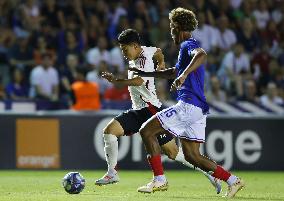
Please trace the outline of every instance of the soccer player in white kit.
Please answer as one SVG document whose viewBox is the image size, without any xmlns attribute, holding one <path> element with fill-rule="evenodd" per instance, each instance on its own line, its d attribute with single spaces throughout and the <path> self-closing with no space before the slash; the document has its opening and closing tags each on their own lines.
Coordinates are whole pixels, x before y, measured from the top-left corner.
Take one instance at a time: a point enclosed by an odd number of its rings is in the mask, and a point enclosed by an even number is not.
<svg viewBox="0 0 284 201">
<path fill-rule="evenodd" d="M 135 75 L 133 71 L 128 71 L 128 79 L 117 79 L 112 73 L 104 72 L 103 73 L 102 77 L 115 84 L 117 83 L 127 85 L 129 90 L 132 102 L 132 109 L 122 113 L 111 120 L 105 128 L 104 127 L 103 135 L 105 146 L 105 154 L 108 167 L 107 173 L 101 178 L 96 181 L 95 185 L 105 185 L 118 182 L 119 178 L 118 173 L 116 168 L 117 164 L 118 146 L 117 138 L 124 135 L 130 136 L 131 135 L 138 132 L 142 124 L 155 114 L 163 109 L 161 103 L 156 94 L 154 78 L 150 77 L 143 77 Z M 139 33 L 132 29 L 128 29 L 119 34 L 118 41 L 123 54 L 129 62 L 129 67 L 138 69 L 145 72 L 151 72 L 155 71 L 153 59 L 157 61 L 158 65 L 158 70 L 164 69 L 164 59 L 161 49 L 154 47 L 141 46 Z M 170 159 L 175 160 L 189 167 L 196 168 L 186 161 L 182 152 L 177 146 L 171 134 L 165 132 L 157 136 L 157 139 L 163 151 Z M 197 168 L 200 171 L 208 178 L 215 188 L 218 194 L 221 190 L 220 181 L 216 179 L 207 173 Z M 152 161 L 150 157 L 149 161 L 151 167 L 155 166 L 156 161 Z M 162 170 L 158 170 L 154 175 L 159 175 Z M 169 186 L 165 185 L 162 190 L 166 190 Z M 155 191 L 155 188 L 150 190 Z"/>
</svg>

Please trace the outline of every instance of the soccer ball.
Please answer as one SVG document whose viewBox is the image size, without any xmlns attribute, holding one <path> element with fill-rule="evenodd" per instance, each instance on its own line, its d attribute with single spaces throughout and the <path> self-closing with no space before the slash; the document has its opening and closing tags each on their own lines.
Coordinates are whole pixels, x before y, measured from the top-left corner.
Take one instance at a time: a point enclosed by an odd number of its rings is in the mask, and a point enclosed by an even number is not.
<svg viewBox="0 0 284 201">
<path fill-rule="evenodd" d="M 66 192 L 70 194 L 79 194 L 84 189 L 85 185 L 85 180 L 82 175 L 78 172 L 68 172 L 64 177 L 62 181 L 62 184 Z"/>
</svg>

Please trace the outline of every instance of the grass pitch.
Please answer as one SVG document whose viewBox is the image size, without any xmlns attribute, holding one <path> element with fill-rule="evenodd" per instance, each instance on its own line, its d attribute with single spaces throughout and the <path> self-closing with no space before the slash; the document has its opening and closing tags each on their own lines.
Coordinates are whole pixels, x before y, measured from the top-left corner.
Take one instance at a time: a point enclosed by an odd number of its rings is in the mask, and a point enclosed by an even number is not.
<svg viewBox="0 0 284 201">
<path fill-rule="evenodd" d="M 151 171 L 120 171 L 121 183 L 100 187 L 94 185 L 95 180 L 103 175 L 104 171 L 87 171 L 83 170 L 79 172 L 86 178 L 86 187 L 82 193 L 77 195 L 68 195 L 61 186 L 61 180 L 68 171 L 0 171 L 0 201 L 90 201 L 172 201 L 195 200 L 209 201 L 220 200 L 228 200 L 222 196 L 228 188 L 224 182 L 221 195 L 217 195 L 208 180 L 202 174 L 191 171 L 166 171 L 169 182 L 169 190 L 165 192 L 156 192 L 153 194 L 141 194 L 136 191 L 137 187 L 145 184 L 151 180 Z M 243 200 L 247 201 L 254 200 L 279 200 L 284 201 L 284 172 L 234 172 L 245 180 L 246 186 L 242 191 L 238 193 L 234 200 Z"/>
</svg>

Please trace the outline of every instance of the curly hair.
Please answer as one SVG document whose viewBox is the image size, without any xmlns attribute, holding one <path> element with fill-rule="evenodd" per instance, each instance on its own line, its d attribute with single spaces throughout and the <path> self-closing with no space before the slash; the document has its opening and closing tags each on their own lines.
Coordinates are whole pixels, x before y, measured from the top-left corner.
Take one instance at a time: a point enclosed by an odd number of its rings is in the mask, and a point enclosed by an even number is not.
<svg viewBox="0 0 284 201">
<path fill-rule="evenodd" d="M 197 28 L 198 24 L 198 22 L 194 13 L 190 10 L 183 8 L 179 7 L 172 10 L 169 14 L 169 18 L 173 23 L 177 24 L 179 29 L 183 31 L 187 31 L 191 32 L 195 30 Z"/>
</svg>

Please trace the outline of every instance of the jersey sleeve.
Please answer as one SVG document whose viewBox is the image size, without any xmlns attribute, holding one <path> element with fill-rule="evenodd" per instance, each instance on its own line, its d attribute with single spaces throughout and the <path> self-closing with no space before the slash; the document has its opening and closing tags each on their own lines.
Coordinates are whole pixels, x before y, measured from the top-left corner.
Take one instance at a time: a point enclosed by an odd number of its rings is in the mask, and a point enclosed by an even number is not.
<svg viewBox="0 0 284 201">
<path fill-rule="evenodd" d="M 199 42 L 195 40 L 191 40 L 188 44 L 187 47 L 188 45 L 188 54 L 191 55 L 191 52 L 195 49 L 200 48 L 200 46 Z"/>
<path fill-rule="evenodd" d="M 155 47 L 147 47 L 147 52 L 150 54 L 154 55 L 154 54 L 157 50 L 157 48 Z"/>
</svg>

